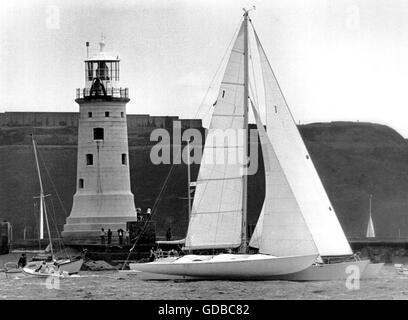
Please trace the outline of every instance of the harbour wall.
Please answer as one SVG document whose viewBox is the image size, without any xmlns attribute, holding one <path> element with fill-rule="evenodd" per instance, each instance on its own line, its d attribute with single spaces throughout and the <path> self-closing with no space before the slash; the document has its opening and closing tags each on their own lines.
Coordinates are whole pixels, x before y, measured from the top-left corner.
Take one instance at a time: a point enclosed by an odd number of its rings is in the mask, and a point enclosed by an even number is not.
<svg viewBox="0 0 408 320">
<path fill-rule="evenodd" d="M 79 113 L 75 112 L 5 112 L 0 114 L 0 127 L 22 127 L 26 126 L 47 127 L 78 127 Z M 143 131 L 143 128 L 171 128 L 173 121 L 180 121 L 182 128 L 202 128 L 202 123 L 201 119 L 181 119 L 177 116 L 152 116 L 148 114 L 127 114 L 127 120 L 128 128 L 140 129 L 139 130 Z"/>
</svg>

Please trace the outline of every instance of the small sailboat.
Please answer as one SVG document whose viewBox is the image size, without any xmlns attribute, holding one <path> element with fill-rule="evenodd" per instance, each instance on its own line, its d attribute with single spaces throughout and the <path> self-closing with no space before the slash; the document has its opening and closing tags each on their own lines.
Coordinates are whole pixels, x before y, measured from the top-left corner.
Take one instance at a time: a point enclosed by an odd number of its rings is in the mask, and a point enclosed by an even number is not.
<svg viewBox="0 0 408 320">
<path fill-rule="evenodd" d="M 366 237 L 369 238 L 375 238 L 375 233 L 374 226 L 372 218 L 371 206 L 372 202 L 372 196 L 370 193 L 369 198 L 369 220 L 367 228 Z"/>
<path fill-rule="evenodd" d="M 197 278 L 226 279 L 270 279 L 276 276 L 299 272 L 309 267 L 317 258 L 318 252 L 309 229 L 302 214 L 302 209 L 298 204 L 266 134 L 262 134 L 268 169 L 265 176 L 267 190 L 262 218 L 258 223 L 263 232 L 259 238 L 259 245 L 255 250 L 251 250 L 248 244 L 247 223 L 247 178 L 246 165 L 248 157 L 248 135 L 249 85 L 248 11 L 244 10 L 245 14 L 230 54 L 218 95 L 209 129 L 199 172 L 184 249 L 190 251 L 208 251 L 221 252 L 216 254 L 188 254 L 170 262 L 161 260 L 148 263 L 131 264 L 131 269 L 150 273 Z M 217 138 L 229 129 L 237 139 Z M 238 159 L 231 161 L 230 155 L 238 155 Z M 214 157 L 218 159 L 225 161 L 214 161 Z M 231 253 L 222 253 L 228 249 Z"/>
<path fill-rule="evenodd" d="M 361 276 L 361 278 L 373 278 L 377 276 L 380 272 L 382 268 L 384 265 L 384 263 L 369 263 Z M 373 222 L 372 217 L 372 196 L 370 193 L 369 198 L 369 220 L 367 228 L 366 237 L 369 238 L 375 238 L 375 231 Z"/>
<path fill-rule="evenodd" d="M 50 275 L 57 276 L 64 276 L 78 273 L 80 270 L 84 261 L 81 257 L 61 259 L 56 259 L 54 253 L 48 218 L 47 214 L 47 210 L 44 199 L 45 199 L 39 164 L 36 145 L 34 138 L 32 136 L 32 141 L 40 187 L 40 238 L 44 236 L 43 229 L 43 216 L 45 219 L 45 224 L 47 229 L 49 242 L 48 248 L 51 254 L 51 261 L 34 261 L 28 262 L 26 266 L 22 270 L 25 274 L 40 277 L 46 277 Z"/>
</svg>

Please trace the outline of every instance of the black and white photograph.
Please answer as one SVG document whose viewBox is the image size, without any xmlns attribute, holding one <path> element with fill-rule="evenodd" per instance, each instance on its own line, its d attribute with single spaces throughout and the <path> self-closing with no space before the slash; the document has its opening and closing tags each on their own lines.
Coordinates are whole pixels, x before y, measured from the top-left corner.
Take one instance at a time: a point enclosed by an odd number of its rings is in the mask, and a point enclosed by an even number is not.
<svg viewBox="0 0 408 320">
<path fill-rule="evenodd" d="M 408 2 L 403 0 L 269 0 L 68 0 L 1 1 L 0 12 L 0 300 L 156 300 L 150 311 L 158 319 L 222 316 L 233 318 L 259 319 L 248 300 L 407 300 L 408 292 Z M 195 307 L 181 302 L 198 302 Z"/>
</svg>

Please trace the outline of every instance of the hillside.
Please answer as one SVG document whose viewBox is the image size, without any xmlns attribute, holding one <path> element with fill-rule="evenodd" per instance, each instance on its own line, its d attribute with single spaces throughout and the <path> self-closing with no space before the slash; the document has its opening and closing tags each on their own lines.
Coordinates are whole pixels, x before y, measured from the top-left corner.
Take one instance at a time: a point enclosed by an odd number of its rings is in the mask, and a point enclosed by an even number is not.
<svg viewBox="0 0 408 320">
<path fill-rule="evenodd" d="M 398 133 L 386 126 L 366 123 L 334 122 L 303 125 L 299 127 L 310 153 L 343 227 L 349 237 L 364 237 L 368 216 L 368 194 L 373 194 L 373 218 L 378 237 L 408 236 L 408 144 Z M 34 129 L 27 127 L 18 128 L 0 128 L 0 219 L 7 219 L 13 223 L 15 237 L 22 238 L 24 225 L 29 236 L 33 236 L 37 221 L 34 197 L 40 193 L 35 168 L 34 157 L 29 135 Z M 55 209 L 57 225 L 61 228 L 72 206 L 72 197 L 75 191 L 76 173 L 76 128 L 35 128 L 39 150 L 45 190 L 52 195 L 52 203 Z M 131 184 L 136 206 L 145 209 L 153 206 L 171 165 L 152 165 L 149 157 L 151 144 L 147 134 L 141 135 L 129 129 Z M 159 234 L 163 235 L 169 225 L 175 235 L 183 236 L 187 227 L 186 174 L 186 165 L 176 165 L 155 217 Z M 255 223 L 264 197 L 263 165 L 256 175 L 249 178 L 249 224 Z M 192 165 L 192 178 L 195 179 L 198 171 L 198 165 Z M 60 204 L 57 193 L 60 197 L 63 205 Z"/>
</svg>

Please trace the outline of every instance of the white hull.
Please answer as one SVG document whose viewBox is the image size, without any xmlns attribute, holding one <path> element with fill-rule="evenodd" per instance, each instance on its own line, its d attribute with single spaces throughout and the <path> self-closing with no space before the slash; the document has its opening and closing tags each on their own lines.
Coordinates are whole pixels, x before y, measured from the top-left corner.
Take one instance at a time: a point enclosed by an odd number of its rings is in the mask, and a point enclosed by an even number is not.
<svg viewBox="0 0 408 320">
<path fill-rule="evenodd" d="M 46 264 L 50 268 L 41 268 L 41 270 L 37 271 L 38 269 L 43 263 L 42 261 L 29 262 L 22 270 L 25 274 L 40 277 L 57 276 L 61 276 L 75 274 L 79 272 L 81 268 L 83 263 L 83 259 L 71 261 L 71 260 L 62 261 L 58 261 L 56 266 L 53 262 L 47 262 Z"/>
<path fill-rule="evenodd" d="M 363 260 L 359 261 L 353 261 L 336 263 L 317 265 L 311 265 L 306 269 L 299 272 L 284 275 L 275 277 L 276 280 L 301 281 L 319 281 L 342 280 L 346 280 L 353 272 L 353 268 L 348 268 L 351 266 L 355 266 L 358 268 L 360 277 L 361 278 L 369 262 L 368 260 Z"/>
<path fill-rule="evenodd" d="M 374 278 L 378 276 L 381 270 L 384 265 L 384 263 L 369 263 L 366 267 L 362 274 L 360 278 L 363 279 L 365 279 Z"/>
<path fill-rule="evenodd" d="M 187 255 L 172 262 L 155 262 L 135 264 L 130 265 L 130 269 L 150 273 L 186 277 L 213 279 L 227 279 L 258 280 L 269 279 L 277 275 L 282 275 L 303 270 L 309 267 L 316 259 L 316 255 L 276 257 L 260 254 L 247 255 L 243 254 L 222 254 L 214 256 Z"/>
</svg>

